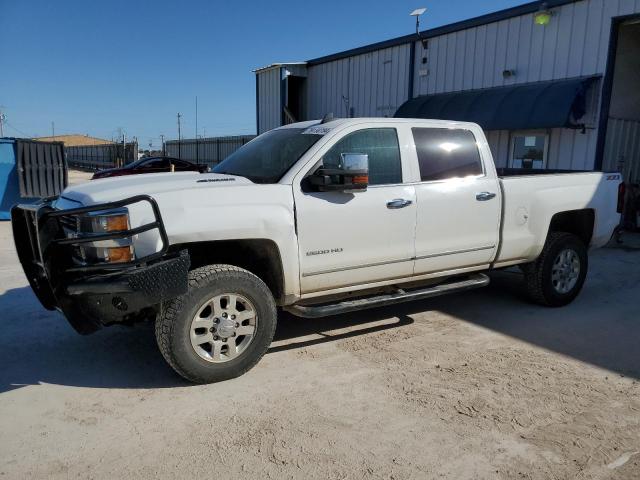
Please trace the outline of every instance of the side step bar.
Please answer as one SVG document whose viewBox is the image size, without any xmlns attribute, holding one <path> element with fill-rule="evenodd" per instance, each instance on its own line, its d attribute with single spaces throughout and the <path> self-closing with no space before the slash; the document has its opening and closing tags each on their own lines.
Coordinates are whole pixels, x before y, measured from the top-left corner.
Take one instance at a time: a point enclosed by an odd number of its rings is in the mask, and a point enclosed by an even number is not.
<svg viewBox="0 0 640 480">
<path fill-rule="evenodd" d="M 317 318 L 366 309 L 385 306 L 403 302 L 428 298 L 487 286 L 491 280 L 484 274 L 473 274 L 460 280 L 441 284 L 422 289 L 406 292 L 400 289 L 396 293 L 379 295 L 360 299 L 344 301 L 331 304 L 303 306 L 295 305 L 284 307 L 285 310 L 297 316 L 307 318 Z"/>
</svg>

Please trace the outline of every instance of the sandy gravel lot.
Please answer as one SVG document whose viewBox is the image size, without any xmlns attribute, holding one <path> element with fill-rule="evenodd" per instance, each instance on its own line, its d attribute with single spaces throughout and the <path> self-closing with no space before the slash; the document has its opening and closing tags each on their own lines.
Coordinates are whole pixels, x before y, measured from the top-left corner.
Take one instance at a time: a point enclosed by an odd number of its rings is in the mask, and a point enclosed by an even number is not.
<svg viewBox="0 0 640 480">
<path fill-rule="evenodd" d="M 0 223 L 0 478 L 147 478 L 152 477 L 390 479 L 461 478 L 502 479 L 640 479 L 640 249 L 629 247 L 595 251 L 585 289 L 575 303 L 563 309 L 545 309 L 523 302 L 519 273 L 495 273 L 489 288 L 457 295 L 320 320 L 304 320 L 281 314 L 276 341 L 259 365 L 240 379 L 207 386 L 187 385 L 165 365 L 155 345 L 151 325 L 106 329 L 87 337 L 77 336 L 58 313 L 43 311 L 27 285 L 15 255 L 8 222 Z"/>
</svg>

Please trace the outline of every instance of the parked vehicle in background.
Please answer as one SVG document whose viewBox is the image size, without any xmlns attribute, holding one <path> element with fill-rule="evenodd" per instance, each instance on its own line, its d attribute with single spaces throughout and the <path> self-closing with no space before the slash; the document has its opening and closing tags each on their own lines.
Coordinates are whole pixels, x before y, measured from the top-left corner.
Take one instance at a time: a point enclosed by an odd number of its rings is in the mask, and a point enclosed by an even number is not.
<svg viewBox="0 0 640 480">
<path fill-rule="evenodd" d="M 60 309 L 79 333 L 87 334 L 102 326 L 154 319 L 157 342 L 166 361 L 184 378 L 201 383 L 233 378 L 249 370 L 264 355 L 275 333 L 278 306 L 301 317 L 318 317 L 482 287 L 490 281 L 485 272 L 515 265 L 521 265 L 529 298 L 542 305 L 556 307 L 571 303 L 581 290 L 588 270 L 587 250 L 605 245 L 620 221 L 620 173 L 496 170 L 483 130 L 475 124 L 461 122 L 378 118 L 360 118 L 296 123 L 267 132 L 236 151 L 209 174 L 175 173 L 78 185 L 66 189 L 59 198 L 36 206 L 16 206 L 12 212 L 15 246 L 30 284 L 45 308 Z"/>
<path fill-rule="evenodd" d="M 210 170 L 208 166 L 204 164 L 197 164 L 187 161 L 170 157 L 150 157 L 146 158 L 142 158 L 123 167 L 100 170 L 93 175 L 92 180 L 127 175 L 170 172 L 174 171 L 179 172 L 190 171 L 204 173 Z"/>
</svg>

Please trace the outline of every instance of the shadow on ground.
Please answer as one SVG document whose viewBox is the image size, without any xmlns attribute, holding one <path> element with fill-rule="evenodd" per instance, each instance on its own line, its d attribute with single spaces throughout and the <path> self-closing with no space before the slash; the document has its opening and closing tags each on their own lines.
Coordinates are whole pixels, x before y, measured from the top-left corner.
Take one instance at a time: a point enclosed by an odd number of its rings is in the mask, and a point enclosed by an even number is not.
<svg viewBox="0 0 640 480">
<path fill-rule="evenodd" d="M 640 282 L 637 278 L 640 270 L 637 266 L 635 274 L 629 277 L 619 272 L 620 279 L 610 281 L 606 278 L 595 278 L 591 275 L 580 296 L 570 305 L 560 308 L 548 308 L 531 304 L 526 297 L 521 274 L 512 272 L 496 272 L 491 275 L 491 284 L 486 288 L 455 296 L 443 297 L 397 306 L 395 315 L 410 315 L 427 310 L 434 310 L 546 349 L 623 375 L 640 379 L 640 314 Z"/>
<path fill-rule="evenodd" d="M 392 328 L 401 328 L 413 322 L 410 316 L 425 311 L 434 310 L 552 351 L 628 376 L 640 378 L 640 324 L 638 310 L 640 303 L 640 266 L 638 252 L 617 252 L 616 261 L 622 267 L 630 269 L 628 275 L 621 274 L 617 267 L 599 268 L 589 276 L 585 289 L 575 302 L 565 308 L 549 309 L 530 304 L 523 297 L 521 274 L 508 272 L 495 272 L 490 287 L 480 290 L 323 319 L 305 320 L 281 313 L 276 334 L 277 345 L 271 346 L 270 353 L 328 342 Z M 29 287 L 10 290 L 0 297 L 0 308 L 3 318 L 3 328 L 0 340 L 0 392 L 40 383 L 102 388 L 155 388 L 187 385 L 166 365 L 157 348 L 151 323 L 131 327 L 111 327 L 85 337 L 77 335 L 59 313 L 43 311 Z M 609 256 L 602 256 L 599 262 L 606 263 Z M 382 324 L 379 320 L 393 319 Z"/>
<path fill-rule="evenodd" d="M 153 325 L 149 323 L 129 327 L 117 326 L 103 329 L 91 335 L 81 337 L 67 323 L 61 313 L 44 311 L 28 286 L 10 290 L 0 296 L 0 308 L 4 311 L 3 332 L 0 338 L 0 393 L 24 386 L 42 383 L 99 388 L 159 388 L 191 385 L 184 381 L 167 366 L 156 346 Z M 385 309 L 369 312 L 364 323 L 362 313 L 315 320 L 300 319 L 285 313 L 280 313 L 274 341 L 278 343 L 270 348 L 269 353 L 305 347 L 403 326 L 412 323 L 412 319 L 406 317 L 379 325 L 369 325 L 373 321 L 387 319 L 394 315 L 392 311 Z M 325 331 L 355 328 L 351 331 L 326 335 Z"/>
</svg>

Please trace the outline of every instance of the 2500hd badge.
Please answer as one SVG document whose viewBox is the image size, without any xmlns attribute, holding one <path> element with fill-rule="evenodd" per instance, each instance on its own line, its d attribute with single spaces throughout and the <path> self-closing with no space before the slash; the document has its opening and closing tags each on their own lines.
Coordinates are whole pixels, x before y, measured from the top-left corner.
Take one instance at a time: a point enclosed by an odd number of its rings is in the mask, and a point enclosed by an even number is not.
<svg viewBox="0 0 640 480">
<path fill-rule="evenodd" d="M 339 253 L 343 251 L 343 248 L 337 247 L 339 248 L 336 248 L 321 250 L 310 251 L 306 252 L 307 257 L 308 256 L 321 255 L 332 253 Z"/>
</svg>

